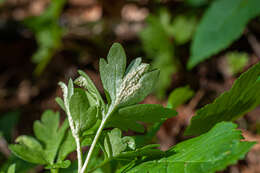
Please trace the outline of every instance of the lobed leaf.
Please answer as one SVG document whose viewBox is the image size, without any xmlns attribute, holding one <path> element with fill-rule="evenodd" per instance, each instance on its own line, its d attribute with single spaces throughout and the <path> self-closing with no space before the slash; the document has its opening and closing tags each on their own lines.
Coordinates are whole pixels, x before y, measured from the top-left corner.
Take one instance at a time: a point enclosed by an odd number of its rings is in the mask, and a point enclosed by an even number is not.
<svg viewBox="0 0 260 173">
<path fill-rule="evenodd" d="M 159 159 L 151 160 L 148 159 L 148 161 L 144 160 L 140 162 L 136 162 L 134 166 L 130 165 L 121 172 L 136 173 L 158 173 L 156 172 L 165 173 L 170 173 L 174 172 L 183 173 L 212 173 L 217 171 L 222 170 L 228 166 L 228 165 L 236 163 L 237 160 L 242 159 L 254 144 L 254 142 L 241 142 L 241 131 L 235 130 L 236 126 L 235 124 L 228 122 L 221 122 L 215 126 L 208 132 L 198 137 L 191 139 L 187 140 L 176 145 L 166 152 L 166 156 Z"/>
<path fill-rule="evenodd" d="M 107 133 L 107 134 L 105 137 L 104 142 L 104 146 L 106 153 L 108 157 L 108 158 L 117 156 L 118 155 L 127 149 L 128 147 L 133 150 L 134 148 L 135 150 L 135 143 L 133 138 L 129 137 L 122 137 L 122 135 L 121 130 L 120 130 L 116 128 Z"/>
<path fill-rule="evenodd" d="M 191 123 L 187 128 L 185 132 L 186 135 L 198 135 L 208 131 L 212 127 L 219 122 L 224 121 L 232 121 L 245 114 L 260 104 L 260 82 L 257 80 L 260 74 L 260 62 L 251 68 L 246 72 L 241 75 L 235 82 L 232 88 L 228 91 L 224 93 L 220 96 L 211 104 L 205 106 L 197 111 L 195 116 L 192 118 Z"/>
<path fill-rule="evenodd" d="M 106 90 L 109 94 L 111 99 L 113 102 L 116 98 L 117 90 L 119 89 L 121 82 L 122 79 L 124 75 L 126 66 L 126 56 L 123 47 L 118 43 L 114 43 L 110 49 L 107 58 L 107 63 L 104 59 L 100 59 L 100 65 L 99 63 L 100 69 L 100 74 L 102 82 L 105 91 Z"/>
<path fill-rule="evenodd" d="M 61 127 L 59 129 L 59 114 L 58 112 L 56 113 L 50 110 L 46 110 L 43 114 L 41 118 L 41 121 L 37 121 L 35 122 L 33 127 L 35 135 L 40 141 L 44 143 L 45 147 L 44 149 L 45 153 L 45 158 L 48 162 L 49 164 L 53 164 L 57 153 L 65 134 L 65 133 L 69 126 L 68 121 L 65 121 Z"/>
<path fill-rule="evenodd" d="M 9 149 L 18 157 L 26 161 L 37 164 L 47 164 L 48 162 L 45 158 L 45 154 L 42 145 L 34 138 L 29 136 L 25 136 L 19 136 L 16 140 L 17 143 L 18 141 L 18 144 L 13 144 L 9 145 Z"/>
<path fill-rule="evenodd" d="M 151 123 L 160 121 L 171 117 L 177 115 L 177 112 L 173 110 L 168 108 L 164 108 L 163 106 L 154 104 L 139 104 L 137 105 L 129 106 L 119 109 L 117 113 L 111 117 L 110 121 L 109 121 L 107 126 L 112 127 L 116 127 L 121 129 L 124 130 L 130 129 L 139 132 L 143 132 L 144 130 L 143 126 L 137 123 L 138 122 L 142 121 L 143 122 L 149 122 Z"/>
</svg>

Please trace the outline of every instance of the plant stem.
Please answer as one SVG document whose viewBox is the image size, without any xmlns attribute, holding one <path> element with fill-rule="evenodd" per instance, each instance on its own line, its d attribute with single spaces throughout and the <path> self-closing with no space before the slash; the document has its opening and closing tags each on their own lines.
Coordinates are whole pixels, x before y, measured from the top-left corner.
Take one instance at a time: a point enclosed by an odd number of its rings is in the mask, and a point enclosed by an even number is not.
<svg viewBox="0 0 260 173">
<path fill-rule="evenodd" d="M 96 145 L 96 143 L 97 143 L 103 129 L 106 121 L 106 119 L 102 121 L 98 130 L 92 143 L 90 148 L 86 159 L 80 172 L 80 173 L 84 173 L 87 167 L 92 154 Z"/>
<path fill-rule="evenodd" d="M 82 154 L 80 142 L 80 138 L 77 136 L 75 139 L 76 144 L 77 148 L 77 152 L 78 166 L 78 171 L 79 169 L 78 173 L 81 169 L 82 167 Z"/>
<path fill-rule="evenodd" d="M 80 173 L 80 171 L 82 167 L 82 153 L 81 149 L 80 140 L 77 130 L 77 125 L 75 128 L 75 126 L 72 119 L 71 115 L 69 111 L 67 111 L 68 118 L 70 127 L 72 132 L 72 136 L 74 137 L 76 143 L 77 151 L 78 167 L 78 173 Z"/>
<path fill-rule="evenodd" d="M 59 169 L 51 169 L 50 172 L 53 173 L 58 173 L 59 171 Z"/>
<path fill-rule="evenodd" d="M 93 152 L 96 145 L 101 134 L 103 129 L 105 126 L 105 124 L 109 116 L 114 112 L 115 108 L 115 107 L 112 106 L 108 111 L 106 115 L 105 115 L 103 120 L 102 121 L 96 134 L 90 148 L 86 159 L 81 170 L 80 169 L 80 173 L 84 173 L 87 168 L 88 165 Z"/>
</svg>

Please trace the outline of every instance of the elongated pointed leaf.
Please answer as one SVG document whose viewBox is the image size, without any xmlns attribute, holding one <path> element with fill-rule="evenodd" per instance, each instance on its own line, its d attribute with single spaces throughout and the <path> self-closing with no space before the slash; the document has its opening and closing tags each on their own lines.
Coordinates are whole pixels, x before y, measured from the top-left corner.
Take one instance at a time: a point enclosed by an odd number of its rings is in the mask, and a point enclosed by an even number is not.
<svg viewBox="0 0 260 173">
<path fill-rule="evenodd" d="M 237 160 L 242 159 L 249 150 L 254 144 L 253 142 L 241 142 L 241 135 L 240 131 L 234 129 L 237 127 L 234 123 L 223 122 L 218 124 L 208 132 L 200 136 L 180 143 L 170 149 L 166 152 L 166 156 L 160 159 L 153 160 L 137 164 L 134 168 L 127 168 L 121 172 L 134 173 L 175 173 L 173 172 L 182 173 L 212 173 L 217 171 L 222 170 L 228 166 L 228 165 L 236 163 Z"/>
<path fill-rule="evenodd" d="M 211 104 L 205 106 L 196 112 L 196 115 L 192 118 L 191 123 L 185 132 L 186 135 L 198 135 L 203 133 L 207 131 L 219 122 L 224 121 L 232 121 L 245 114 L 260 104 L 260 82 L 257 80 L 260 74 L 260 62 L 243 74 L 236 80 L 233 86 L 230 91 L 226 92 L 220 96 Z"/>
<path fill-rule="evenodd" d="M 260 14 L 260 0 L 215 0 L 211 5 L 205 13 L 198 27 L 193 40 L 191 48 L 191 57 L 188 63 L 189 70 L 202 61 L 209 58 L 213 55 L 226 48 L 233 42 L 241 36 L 245 27 L 250 20 Z"/>
</svg>

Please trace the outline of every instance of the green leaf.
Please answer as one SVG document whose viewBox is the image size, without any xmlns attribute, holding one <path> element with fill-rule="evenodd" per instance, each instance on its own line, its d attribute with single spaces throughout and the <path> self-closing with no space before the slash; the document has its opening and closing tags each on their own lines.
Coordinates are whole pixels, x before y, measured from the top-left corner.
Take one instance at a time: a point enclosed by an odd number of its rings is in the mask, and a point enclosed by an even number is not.
<svg viewBox="0 0 260 173">
<path fill-rule="evenodd" d="M 55 100 L 58 105 L 62 108 L 62 110 L 66 111 L 66 109 L 63 101 L 60 97 L 56 97 Z"/>
<path fill-rule="evenodd" d="M 107 58 L 107 63 L 104 59 L 100 59 L 100 65 L 99 63 L 100 69 L 100 74 L 102 82 L 104 88 L 110 95 L 111 100 L 114 101 L 116 98 L 117 91 L 119 88 L 123 77 L 125 72 L 126 64 L 126 56 L 123 47 L 118 43 L 114 43 L 110 49 Z"/>
<path fill-rule="evenodd" d="M 121 45 L 117 43 L 114 43 L 111 48 L 108 55 L 108 63 L 103 59 L 100 60 L 100 72 L 101 78 L 106 95 L 109 93 L 108 101 L 109 103 L 111 98 L 111 105 L 117 108 L 138 103 L 142 101 L 145 97 L 153 91 L 155 85 L 159 75 L 159 70 L 152 70 L 154 71 L 149 70 L 149 64 L 141 63 L 139 59 L 134 60 L 130 65 L 125 72 L 126 63 L 126 59 L 124 51 Z"/>
<path fill-rule="evenodd" d="M 45 160 L 48 161 L 49 164 L 53 164 L 57 153 L 60 146 L 65 135 L 65 133 L 69 126 L 68 121 L 65 121 L 61 127 L 59 129 L 59 114 L 58 112 L 56 113 L 50 110 L 46 110 L 43 114 L 41 118 L 41 121 L 37 121 L 35 122 L 33 127 L 35 135 L 44 145 Z"/>
<path fill-rule="evenodd" d="M 235 130 L 236 126 L 235 124 L 226 122 L 222 122 L 218 124 L 208 132 L 198 137 L 191 139 L 187 140 L 176 145 L 166 152 L 166 156 L 160 159 L 150 160 L 141 162 L 131 169 L 131 168 L 126 169 L 121 172 L 136 173 L 145 173 L 143 172 L 156 173 L 158 172 L 163 173 L 170 173 L 174 172 L 183 173 L 211 173 L 222 170 L 231 164 L 235 164 L 237 160 L 242 159 L 254 144 L 253 142 L 242 142 L 241 139 L 242 139 L 241 132 L 237 130 Z"/>
<path fill-rule="evenodd" d="M 175 90 L 170 93 L 170 95 L 168 99 L 168 106 L 166 107 L 169 107 L 173 109 L 174 109 L 181 105 L 182 104 L 183 104 L 188 100 L 194 95 L 194 93 L 190 88 L 189 86 L 185 86 L 185 87 L 176 88 Z"/>
<path fill-rule="evenodd" d="M 141 65 L 142 60 L 139 56 L 139 58 L 137 58 L 131 61 L 131 62 L 128 66 L 126 70 L 125 75 L 127 75 L 127 74 L 132 72 L 137 69 L 139 65 Z"/>
<path fill-rule="evenodd" d="M 11 165 L 15 164 L 15 172 L 20 173 L 25 173 L 32 172 L 34 170 L 35 166 L 35 164 L 30 163 L 23 160 L 18 157 L 17 157 L 13 154 L 11 154 L 5 162 L 1 163 L 1 170 L 3 170 L 3 173 L 6 173 L 8 169 Z"/>
<path fill-rule="evenodd" d="M 14 164 L 12 164 L 8 169 L 7 173 L 15 173 L 15 169 L 16 165 Z"/>
<path fill-rule="evenodd" d="M 191 56 L 188 63 L 188 68 L 191 69 L 199 63 L 209 58 L 213 55 L 221 51 L 226 48 L 230 45 L 242 35 L 244 29 L 249 21 L 255 17 L 260 14 L 260 0 L 218 0 L 214 1 L 205 13 L 197 29 L 192 43 L 191 50 Z"/>
<path fill-rule="evenodd" d="M 44 168 L 47 169 L 55 169 L 64 168 L 68 168 L 71 164 L 70 160 L 64 160 L 66 161 L 61 161 L 57 163 L 55 163 L 51 165 L 48 165 Z"/>
<path fill-rule="evenodd" d="M 188 4 L 196 7 L 204 5 L 208 3 L 210 2 L 208 1 L 214 1 L 212 0 L 186 0 L 186 1 Z"/>
<path fill-rule="evenodd" d="M 59 149 L 57 160 L 58 163 L 64 161 L 62 160 L 66 159 L 67 155 L 76 150 L 76 144 L 74 138 L 73 138 L 71 130 L 70 130 L 68 131 L 67 132 L 65 138 Z"/>
<path fill-rule="evenodd" d="M 257 80 L 260 74 L 260 63 L 258 63 L 240 76 L 235 82 L 231 89 L 220 96 L 211 104 L 205 106 L 196 112 L 196 116 L 192 117 L 191 123 L 188 127 L 185 132 L 186 135 L 198 135 L 208 131 L 212 127 L 219 122 L 224 121 L 232 121 L 245 114 L 260 104 L 260 84 Z"/>
<path fill-rule="evenodd" d="M 10 145 L 9 147 L 14 154 L 20 158 L 26 161 L 37 164 L 43 165 L 47 165 L 51 168 L 56 167 L 62 168 L 68 165 L 68 161 L 63 161 L 70 152 L 72 152 L 72 147 L 74 151 L 75 146 L 74 141 L 71 136 L 71 131 L 67 131 L 69 133 L 64 140 L 64 136 L 69 126 L 68 120 L 64 121 L 59 129 L 60 124 L 59 119 L 59 113 L 56 113 L 50 110 L 46 110 L 43 114 L 40 121 L 36 121 L 34 124 L 34 133 L 38 140 L 32 137 L 26 136 L 19 136 L 15 141 L 19 144 Z M 54 163 L 55 159 L 57 158 L 57 162 L 58 163 Z M 42 144 L 39 142 L 41 140 Z M 58 155 L 58 159 L 57 157 L 57 153 Z M 60 149 L 59 154 L 58 153 Z"/>
<path fill-rule="evenodd" d="M 156 149 L 161 145 L 157 144 L 149 144 L 151 145 L 147 145 L 141 148 L 138 148 L 132 151 L 129 151 L 123 152 L 113 159 L 118 159 L 118 160 L 122 159 L 129 160 L 129 161 L 134 159 L 133 158 L 146 156 L 149 157 L 157 157 L 161 156 L 161 157 L 165 155 L 165 152 L 161 151 L 162 150 Z"/>
<path fill-rule="evenodd" d="M 71 98 L 69 102 L 69 107 L 72 118 L 78 128 L 79 132 L 81 133 L 85 130 L 93 126 L 95 123 L 97 119 L 97 108 L 93 106 L 94 107 L 89 107 L 89 102 L 85 91 L 81 89 L 77 88 L 74 91 L 74 93 Z"/>
<path fill-rule="evenodd" d="M 182 45 L 180 44 L 184 44 L 191 40 L 191 39 L 196 28 L 197 20 L 194 16 L 187 16 L 181 15 L 174 18 L 172 25 L 171 33 L 175 40 L 177 44 Z"/>
<path fill-rule="evenodd" d="M 133 138 L 129 137 L 123 137 L 122 139 L 122 134 L 120 129 L 119 129 L 116 128 L 107 133 L 104 140 L 104 145 L 106 153 L 110 159 L 110 157 L 114 157 L 118 155 L 127 149 L 128 146 L 131 150 L 135 149 L 135 143 Z"/>
<path fill-rule="evenodd" d="M 171 17 L 169 12 L 165 9 L 161 9 L 158 15 L 150 15 L 147 19 L 147 25 L 139 34 L 140 40 L 141 38 L 143 48 L 148 58 L 152 58 L 152 67 L 160 69 L 160 77 L 157 81 L 158 85 L 156 87 L 156 93 L 159 98 L 165 98 L 167 88 L 171 85 L 171 75 L 177 71 L 178 65 L 178 60 L 174 56 L 174 49 L 175 51 L 174 45 L 171 41 L 172 34 Z"/>
<path fill-rule="evenodd" d="M 226 54 L 227 61 L 228 65 L 228 71 L 230 75 L 234 75 L 243 71 L 244 67 L 248 64 L 249 60 L 249 55 L 247 53 L 237 52 L 230 52 Z"/>
<path fill-rule="evenodd" d="M 133 81 L 129 81 L 129 83 L 126 82 L 126 86 L 125 84 L 127 90 L 125 90 L 126 94 L 124 94 L 124 93 L 121 95 L 125 95 L 125 99 L 121 101 L 121 106 L 124 106 L 131 105 L 139 103 L 145 99 L 154 89 L 156 85 L 157 81 L 159 77 L 160 71 L 158 70 L 154 70 L 143 74 L 139 79 L 134 78 L 130 79 Z M 131 82 L 138 80 L 138 82 L 135 86 L 131 86 Z M 124 79 L 128 77 L 127 74 Z M 134 91 L 131 93 L 131 92 L 131 91 L 132 89 Z M 129 95 L 126 95 L 129 93 L 130 93 Z M 138 89 L 135 89 L 136 88 Z"/>
<path fill-rule="evenodd" d="M 18 144 L 13 144 L 9 145 L 10 150 L 18 157 L 26 161 L 37 164 L 47 164 L 47 160 L 45 158 L 45 154 L 42 146 L 35 138 L 28 136 L 21 136 L 16 139 L 16 142 L 20 143 Z"/>
<path fill-rule="evenodd" d="M 83 87 L 88 90 L 88 94 L 89 92 L 95 100 L 96 101 L 100 102 L 98 104 L 98 107 L 100 103 L 102 107 L 103 105 L 104 107 L 104 102 L 99 92 L 90 78 L 86 73 L 80 70 L 78 72 L 81 76 L 77 78 L 74 82 L 81 87 Z"/>
<path fill-rule="evenodd" d="M 145 145 L 150 144 L 156 135 L 158 131 L 159 131 L 161 126 L 164 122 L 164 120 L 163 120 L 160 122 L 155 123 L 150 127 L 148 127 L 146 133 L 142 135 L 138 135 L 134 136 L 135 142 L 136 140 L 136 145 L 137 147 L 141 147 Z"/>
<path fill-rule="evenodd" d="M 26 19 L 25 19 L 23 23 L 35 33 L 36 40 L 38 45 L 38 49 L 37 50 L 34 54 L 32 58 L 32 61 L 37 64 L 38 64 L 35 70 L 36 75 L 40 75 L 55 53 L 61 46 L 62 42 L 62 36 L 64 32 L 62 28 L 58 25 L 59 21 L 59 17 L 66 2 L 66 0 L 52 0 L 49 7 L 47 9 L 44 13 L 39 16 L 35 17 L 30 17 Z"/>
<path fill-rule="evenodd" d="M 9 112 L 8 112 L 1 116 L 0 121 L 0 131 L 1 131 L 4 138 L 9 142 L 11 142 L 12 132 L 12 131 L 17 123 L 20 115 L 20 112 L 18 111 L 11 111 Z"/>
<path fill-rule="evenodd" d="M 108 125 L 106 126 L 113 127 L 117 127 L 123 130 L 124 130 L 130 129 L 138 132 L 142 132 L 145 130 L 144 129 L 141 124 L 136 123 L 141 121 L 144 122 L 151 122 L 151 123 L 160 121 L 171 117 L 177 115 L 177 112 L 173 110 L 168 108 L 164 108 L 164 107 L 160 105 L 150 104 L 139 104 L 137 105 L 129 106 L 119 109 L 118 113 L 117 113 L 111 117 L 110 121 L 108 121 Z"/>
</svg>

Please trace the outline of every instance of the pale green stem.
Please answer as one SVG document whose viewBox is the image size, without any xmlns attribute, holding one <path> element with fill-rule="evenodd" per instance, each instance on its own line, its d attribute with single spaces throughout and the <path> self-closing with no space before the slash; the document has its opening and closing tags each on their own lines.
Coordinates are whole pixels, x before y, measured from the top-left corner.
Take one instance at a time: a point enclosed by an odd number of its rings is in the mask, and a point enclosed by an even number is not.
<svg viewBox="0 0 260 173">
<path fill-rule="evenodd" d="M 87 168 L 88 165 L 93 152 L 96 145 L 98 141 L 103 129 L 105 126 L 105 124 L 109 116 L 114 112 L 115 108 L 113 107 L 112 106 L 104 117 L 104 119 L 102 121 L 96 134 L 90 148 L 86 159 L 80 172 L 80 173 L 84 173 Z"/>
<path fill-rule="evenodd" d="M 82 166 L 82 152 L 80 143 L 80 139 L 78 135 L 75 139 L 76 144 L 77 148 L 77 152 L 78 164 L 78 170 L 81 170 Z"/>
</svg>

